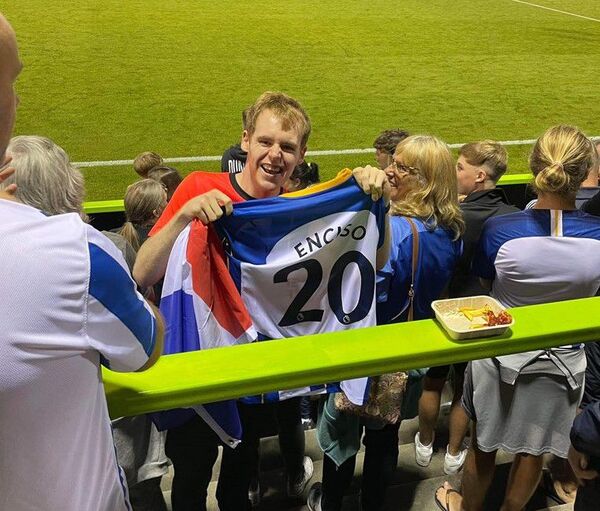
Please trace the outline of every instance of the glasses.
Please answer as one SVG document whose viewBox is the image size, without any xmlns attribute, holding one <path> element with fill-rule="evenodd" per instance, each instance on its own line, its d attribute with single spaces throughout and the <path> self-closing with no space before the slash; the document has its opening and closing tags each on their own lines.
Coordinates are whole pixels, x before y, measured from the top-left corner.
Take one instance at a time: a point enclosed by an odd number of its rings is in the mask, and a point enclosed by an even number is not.
<svg viewBox="0 0 600 511">
<path fill-rule="evenodd" d="M 415 167 L 407 166 L 401 163 L 398 163 L 394 160 L 393 159 L 391 165 L 395 172 L 400 172 L 408 174 L 414 176 L 418 176 L 420 175 L 420 171 L 419 169 Z"/>
</svg>

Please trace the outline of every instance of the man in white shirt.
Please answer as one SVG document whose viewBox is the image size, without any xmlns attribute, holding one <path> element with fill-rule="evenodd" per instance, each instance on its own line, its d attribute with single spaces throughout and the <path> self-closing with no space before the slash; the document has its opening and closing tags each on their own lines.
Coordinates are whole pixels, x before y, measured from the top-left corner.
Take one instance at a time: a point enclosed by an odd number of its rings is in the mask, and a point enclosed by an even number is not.
<svg viewBox="0 0 600 511">
<path fill-rule="evenodd" d="M 74 213 L 49 216 L 14 199 L 14 185 L 3 186 L 2 182 L 9 172 L 5 170 L 0 175 L 0 362 L 0 509 L 15 511 L 131 511 L 123 475 L 117 464 L 99 363 L 118 371 L 142 370 L 154 364 L 162 349 L 162 321 L 137 291 L 120 253 L 107 238 L 86 224 Z M 21 68 L 14 32 L 0 13 L 0 162 L 4 162 L 6 147 L 13 127 L 17 102 L 13 84 Z"/>
</svg>

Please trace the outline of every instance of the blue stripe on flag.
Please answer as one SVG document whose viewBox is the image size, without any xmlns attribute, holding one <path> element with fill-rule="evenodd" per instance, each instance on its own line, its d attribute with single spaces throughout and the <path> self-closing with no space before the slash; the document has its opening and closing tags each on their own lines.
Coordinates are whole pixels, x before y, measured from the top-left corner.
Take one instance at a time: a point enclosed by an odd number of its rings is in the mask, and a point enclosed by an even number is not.
<svg viewBox="0 0 600 511">
<path fill-rule="evenodd" d="M 193 297 L 185 293 L 181 290 L 177 290 L 172 294 L 161 297 L 160 310 L 164 317 L 166 328 L 164 346 L 164 355 L 194 351 L 201 349 L 201 344 L 196 321 L 193 304 Z"/>
</svg>

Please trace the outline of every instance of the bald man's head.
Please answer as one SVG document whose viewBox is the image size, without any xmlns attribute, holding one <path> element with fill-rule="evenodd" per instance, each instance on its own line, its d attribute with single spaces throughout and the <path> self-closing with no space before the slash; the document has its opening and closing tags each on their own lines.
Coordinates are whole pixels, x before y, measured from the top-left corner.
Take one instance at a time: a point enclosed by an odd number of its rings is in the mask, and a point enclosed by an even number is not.
<svg viewBox="0 0 600 511">
<path fill-rule="evenodd" d="M 14 84 L 22 68 L 18 53 L 16 38 L 14 31 L 4 16 L 0 12 L 0 165 L 3 160 L 5 151 L 11 136 L 14 125 L 18 98 L 14 89 Z"/>
</svg>

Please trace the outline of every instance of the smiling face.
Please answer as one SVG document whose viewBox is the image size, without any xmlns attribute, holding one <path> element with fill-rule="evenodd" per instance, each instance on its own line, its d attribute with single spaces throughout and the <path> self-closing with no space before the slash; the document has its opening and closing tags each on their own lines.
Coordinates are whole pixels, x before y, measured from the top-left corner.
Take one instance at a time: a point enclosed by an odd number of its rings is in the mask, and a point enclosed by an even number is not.
<svg viewBox="0 0 600 511">
<path fill-rule="evenodd" d="M 296 166 L 302 161 L 305 153 L 306 147 L 302 145 L 302 137 L 298 128 L 293 126 L 286 130 L 283 126 L 282 120 L 270 109 L 266 109 L 258 115 L 253 132 L 244 131 L 242 141 L 242 149 L 248 152 L 246 164 L 242 172 L 236 176 L 238 183 L 244 191 L 254 198 L 261 198 L 275 196 L 279 194 Z"/>
<path fill-rule="evenodd" d="M 418 189 L 421 185 L 421 179 L 418 168 L 407 165 L 403 162 L 401 155 L 397 153 L 393 157 L 392 162 L 385 170 L 391 189 L 390 200 L 394 202 L 402 200 L 412 191 Z"/>
<path fill-rule="evenodd" d="M 5 18 L 0 13 L 0 163 L 3 158 L 7 146 L 10 139 L 15 119 L 18 102 L 18 98 L 14 88 L 14 84 L 22 68 L 21 62 L 19 58 L 15 34 L 12 28 Z"/>
</svg>

